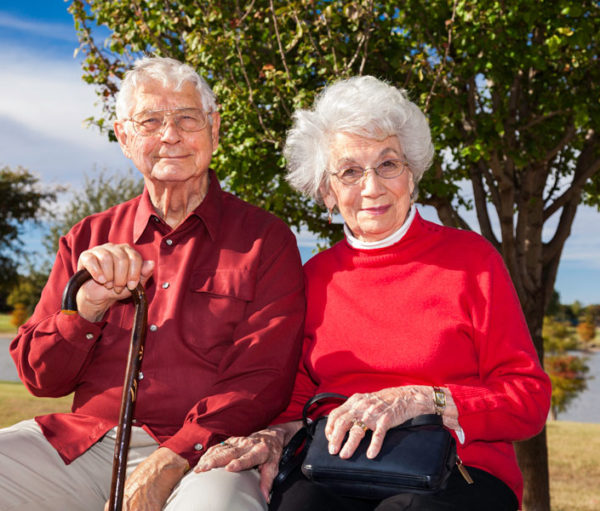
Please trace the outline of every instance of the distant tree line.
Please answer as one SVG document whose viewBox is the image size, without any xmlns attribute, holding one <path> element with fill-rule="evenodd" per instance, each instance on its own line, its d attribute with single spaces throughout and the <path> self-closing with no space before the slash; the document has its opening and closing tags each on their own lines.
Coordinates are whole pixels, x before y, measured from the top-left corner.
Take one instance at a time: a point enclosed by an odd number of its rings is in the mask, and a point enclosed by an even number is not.
<svg viewBox="0 0 600 511">
<path fill-rule="evenodd" d="M 47 279 L 57 250 L 60 237 L 68 232 L 70 228 L 83 218 L 139 195 L 143 189 L 143 180 L 131 170 L 125 175 L 100 171 L 91 176 L 86 175 L 83 190 L 70 190 L 70 197 L 60 206 L 57 202 L 58 196 L 67 194 L 67 187 L 43 186 L 34 174 L 21 167 L 14 169 L 5 166 L 0 172 L 0 311 L 5 312 L 18 309 L 14 321 L 17 327 L 32 313 Z M 44 253 L 34 254 L 24 246 L 22 239 L 28 223 L 34 223 L 47 231 L 43 241 Z"/>
<path fill-rule="evenodd" d="M 600 321 L 600 305 L 590 305 L 585 307 L 578 300 L 569 305 L 560 303 L 560 296 L 555 290 L 544 320 L 543 328 L 544 356 L 544 366 L 552 381 L 551 418 L 557 420 L 558 414 L 566 411 L 569 405 L 580 393 L 586 389 L 589 370 L 587 351 L 595 347 L 600 347 L 600 339 L 595 339 Z"/>
</svg>

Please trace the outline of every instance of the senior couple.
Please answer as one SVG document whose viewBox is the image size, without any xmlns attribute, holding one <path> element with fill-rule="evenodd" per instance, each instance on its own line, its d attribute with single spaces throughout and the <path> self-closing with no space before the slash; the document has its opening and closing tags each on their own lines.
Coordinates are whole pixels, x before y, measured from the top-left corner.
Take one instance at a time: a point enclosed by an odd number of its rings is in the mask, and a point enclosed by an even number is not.
<svg viewBox="0 0 600 511">
<path fill-rule="evenodd" d="M 427 119 L 403 91 L 368 75 L 339 81 L 323 89 L 311 109 L 296 111 L 284 148 L 290 184 L 344 219 L 344 240 L 313 258 L 302 268 L 294 236 L 282 221 L 222 190 L 209 162 L 219 142 L 220 119 L 215 98 L 205 81 L 189 66 L 168 58 L 143 58 L 126 74 L 116 104 L 115 132 L 122 149 L 145 178 L 143 195 L 79 222 L 61 241 L 54 267 L 34 314 L 21 328 L 9 348 L 21 379 L 33 395 L 55 397 L 73 394 L 72 412 L 39 416 L 0 431 L 0 510 L 102 510 L 108 498 L 122 382 L 134 309 L 130 291 L 141 281 L 148 295 L 148 331 L 129 450 L 124 509 L 140 511 L 209 510 L 221 511 L 282 510 L 518 510 L 523 483 L 512 443 L 535 435 L 543 426 L 549 406 L 550 384 L 536 357 L 512 282 L 499 255 L 481 236 L 424 221 L 414 207 L 418 183 L 434 155 Z M 299 428 L 303 404 L 318 392 L 336 392 L 351 396 L 344 404 L 330 408 L 326 430 L 331 456 L 350 457 L 369 429 L 373 431 L 367 456 L 376 457 L 390 428 L 422 413 L 439 413 L 457 441 L 457 450 L 474 483 L 470 485 L 455 469 L 446 488 L 435 495 L 400 494 L 380 501 L 344 497 L 307 480 L 298 469 L 273 491 L 282 449 Z M 84 267 L 93 276 L 77 293 L 78 314 L 67 315 L 60 312 L 61 294 L 69 277 Z"/>
</svg>

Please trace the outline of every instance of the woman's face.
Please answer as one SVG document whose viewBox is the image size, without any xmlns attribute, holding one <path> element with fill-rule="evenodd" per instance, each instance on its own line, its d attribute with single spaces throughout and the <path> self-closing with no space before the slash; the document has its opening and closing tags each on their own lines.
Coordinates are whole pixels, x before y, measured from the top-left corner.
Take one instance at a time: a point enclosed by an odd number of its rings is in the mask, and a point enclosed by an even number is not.
<svg viewBox="0 0 600 511">
<path fill-rule="evenodd" d="M 335 176 L 330 176 L 328 190 L 321 190 L 325 205 L 331 210 L 335 205 L 356 238 L 367 242 L 378 241 L 392 234 L 400 228 L 406 219 L 411 203 L 411 195 L 414 189 L 411 172 L 407 169 L 400 176 L 389 179 L 380 178 L 373 170 L 368 171 L 361 181 L 351 186 L 344 184 Z M 330 155 L 329 172 L 335 172 L 351 166 L 359 166 L 363 168 L 373 168 L 390 159 L 404 160 L 402 148 L 396 136 L 392 136 L 380 141 L 346 133 L 337 133 L 333 138 L 330 147 Z"/>
</svg>

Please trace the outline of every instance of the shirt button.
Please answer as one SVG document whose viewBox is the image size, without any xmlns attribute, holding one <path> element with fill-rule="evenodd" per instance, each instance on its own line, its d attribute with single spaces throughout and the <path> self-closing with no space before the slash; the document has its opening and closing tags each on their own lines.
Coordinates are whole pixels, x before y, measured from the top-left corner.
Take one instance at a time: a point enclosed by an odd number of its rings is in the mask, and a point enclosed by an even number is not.
<svg viewBox="0 0 600 511">
<path fill-rule="evenodd" d="M 203 449 L 203 444 L 199 443 L 197 443 L 194 445 L 194 449 L 197 451 L 199 451 Z"/>
<path fill-rule="evenodd" d="M 165 289 L 167 289 L 170 285 L 170 283 L 169 282 L 165 282 L 162 284 L 162 288 Z"/>
<path fill-rule="evenodd" d="M 150 330 L 151 331 L 153 332 L 157 331 L 158 328 L 157 325 L 153 324 L 151 324 L 149 328 Z"/>
<path fill-rule="evenodd" d="M 161 220 L 156 216 L 151 217 L 153 218 L 154 222 L 158 222 Z"/>
<path fill-rule="evenodd" d="M 86 339 L 90 340 L 94 339 L 94 334 L 90 333 L 86 333 L 85 338 L 86 336 Z"/>
<path fill-rule="evenodd" d="M 168 239 L 165 241 L 167 245 L 171 246 L 173 243 L 174 242 L 170 239 Z"/>
<path fill-rule="evenodd" d="M 145 377 L 144 376 L 142 372 L 140 371 L 138 375 L 138 379 L 141 380 Z"/>
</svg>

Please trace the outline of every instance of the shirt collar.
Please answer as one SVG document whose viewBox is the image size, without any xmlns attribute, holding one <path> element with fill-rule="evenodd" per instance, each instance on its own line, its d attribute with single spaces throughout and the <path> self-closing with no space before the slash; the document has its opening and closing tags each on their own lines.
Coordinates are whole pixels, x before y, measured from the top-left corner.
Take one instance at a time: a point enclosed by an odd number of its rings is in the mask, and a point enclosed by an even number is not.
<svg viewBox="0 0 600 511">
<path fill-rule="evenodd" d="M 207 193 L 201 204 L 189 215 L 195 215 L 204 223 L 209 235 L 214 242 L 218 232 L 222 211 L 222 191 L 215 173 L 209 169 L 209 185 Z M 139 240 L 149 223 L 157 216 L 148 192 L 145 187 L 135 215 L 133 230 L 133 239 L 136 244 Z"/>
<path fill-rule="evenodd" d="M 344 231 L 346 239 L 349 245 L 356 249 L 362 249 L 366 250 L 383 248 L 388 247 L 396 243 L 402 239 L 410 227 L 416 215 L 416 209 L 413 205 L 410 209 L 406 219 L 400 228 L 389 236 L 381 240 L 370 242 L 362 241 L 355 237 L 347 225 L 348 224 L 344 224 Z"/>
</svg>

